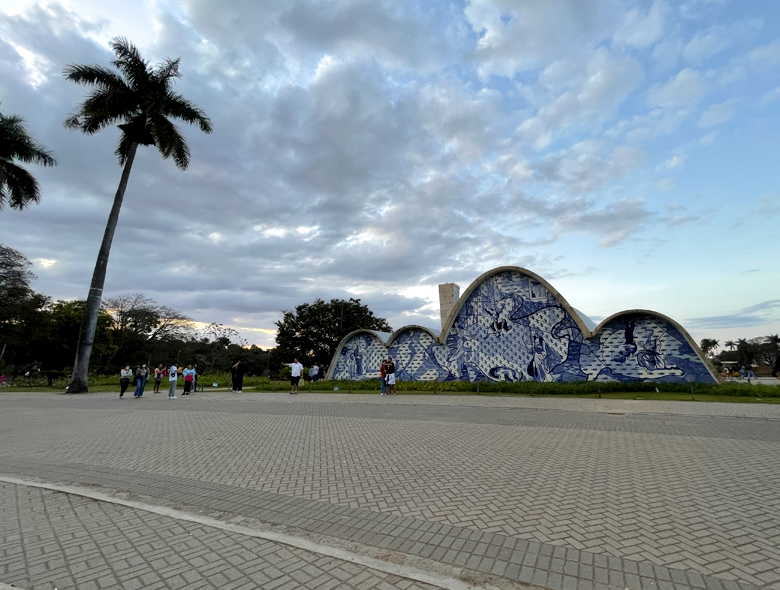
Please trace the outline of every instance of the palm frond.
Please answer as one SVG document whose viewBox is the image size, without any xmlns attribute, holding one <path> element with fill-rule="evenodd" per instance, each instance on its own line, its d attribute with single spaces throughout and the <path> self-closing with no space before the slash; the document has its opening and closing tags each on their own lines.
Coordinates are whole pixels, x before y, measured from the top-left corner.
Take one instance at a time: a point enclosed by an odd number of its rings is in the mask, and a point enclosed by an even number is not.
<svg viewBox="0 0 780 590">
<path fill-rule="evenodd" d="M 123 37 L 116 37 L 111 40 L 109 44 L 117 57 L 112 63 L 116 67 L 124 74 L 131 86 L 135 87 L 144 84 L 150 77 L 150 73 L 147 61 L 142 58 L 138 49 L 136 46 Z"/>
<path fill-rule="evenodd" d="M 211 121 L 204 111 L 177 93 L 169 92 L 167 96 L 163 107 L 161 111 L 164 115 L 176 118 L 190 124 L 198 124 L 201 130 L 209 135 L 212 131 Z"/>
<path fill-rule="evenodd" d="M 95 65 L 86 65 L 70 64 L 64 68 L 63 73 L 66 79 L 82 85 L 92 85 L 100 89 L 104 89 L 108 91 L 115 91 L 127 86 L 126 82 L 118 75 L 113 71 L 103 67 Z"/>
<path fill-rule="evenodd" d="M 180 131 L 173 123 L 163 116 L 159 115 L 154 115 L 151 119 L 151 131 L 155 139 L 155 144 L 164 158 L 172 157 L 177 167 L 184 171 L 188 166 L 190 155 L 189 149 Z"/>
<path fill-rule="evenodd" d="M 110 125 L 119 124 L 122 134 L 115 153 L 123 165 L 126 161 L 133 144 L 156 145 L 164 158 L 172 158 L 179 168 L 186 169 L 189 163 L 189 149 L 179 130 L 167 117 L 177 118 L 187 123 L 198 125 L 203 132 L 208 133 L 212 131 L 211 121 L 201 109 L 171 90 L 172 84 L 179 76 L 180 59 L 167 59 L 152 69 L 141 56 L 136 46 L 123 37 L 116 37 L 109 43 L 116 56 L 112 63 L 120 72 L 116 73 L 99 66 L 68 66 L 65 71 L 67 79 L 82 84 L 93 84 L 95 88 L 93 92 L 65 122 L 65 127 L 78 129 L 87 134 L 92 134 Z"/>
<path fill-rule="evenodd" d="M 122 133 L 116 151 L 115 149 L 115 154 L 118 158 L 120 166 L 124 166 L 131 150 L 132 146 L 135 142 L 133 137 L 130 134 Z"/>
<path fill-rule="evenodd" d="M 2 210 L 6 201 L 10 204 L 11 208 L 22 210 L 32 203 L 38 204 L 40 200 L 40 192 L 38 184 L 34 177 L 27 171 L 23 168 L 7 161 L 0 161 L 0 178 L 3 180 L 0 183 L 0 210 Z"/>
<path fill-rule="evenodd" d="M 0 159 L 11 161 L 15 159 L 28 163 L 34 163 L 46 166 L 53 166 L 57 164 L 56 160 L 52 154 L 42 145 L 33 140 L 26 131 L 23 118 L 15 115 L 5 116 L 0 113 Z"/>
<path fill-rule="evenodd" d="M 173 60 L 166 58 L 163 63 L 160 64 L 153 70 L 152 75 L 155 80 L 165 83 L 166 88 L 170 87 L 170 81 L 182 77 L 179 72 L 180 58 Z"/>
</svg>

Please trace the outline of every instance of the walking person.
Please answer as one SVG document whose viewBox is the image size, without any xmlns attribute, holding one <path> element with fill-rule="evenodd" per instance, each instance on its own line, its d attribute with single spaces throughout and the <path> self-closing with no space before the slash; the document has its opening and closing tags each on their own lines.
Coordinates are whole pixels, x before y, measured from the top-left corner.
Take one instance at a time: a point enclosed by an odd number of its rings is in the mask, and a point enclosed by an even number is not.
<svg viewBox="0 0 780 590">
<path fill-rule="evenodd" d="M 392 358 L 388 356 L 386 364 L 386 375 L 387 395 L 396 395 L 396 390 L 395 365 Z"/>
<path fill-rule="evenodd" d="M 317 381 L 319 372 L 319 367 L 315 364 L 310 368 L 309 373 L 310 378 L 313 383 Z"/>
<path fill-rule="evenodd" d="M 178 368 L 174 363 L 170 368 L 168 372 L 169 386 L 168 399 L 176 399 L 175 393 L 177 384 L 178 374 Z"/>
<path fill-rule="evenodd" d="M 195 377 L 195 371 L 192 364 L 189 364 L 188 367 L 182 373 L 184 380 L 184 391 L 181 395 L 190 395 Z"/>
<path fill-rule="evenodd" d="M 387 359 L 383 359 L 380 368 L 380 385 L 381 395 L 387 395 L 387 386 L 386 382 L 387 368 Z"/>
<path fill-rule="evenodd" d="M 136 371 L 136 389 L 134 395 L 136 398 L 140 398 L 143 395 L 146 383 L 148 379 L 150 371 L 144 362 Z"/>
<path fill-rule="evenodd" d="M 196 362 L 193 366 L 194 373 L 193 375 L 194 379 L 193 380 L 193 389 L 197 394 L 198 390 L 198 367 Z"/>
<path fill-rule="evenodd" d="M 284 365 L 291 367 L 291 395 L 297 395 L 298 391 L 298 385 L 304 369 L 303 365 L 295 358 L 293 363 L 281 363 Z"/>
<path fill-rule="evenodd" d="M 128 364 L 125 367 L 120 370 L 120 394 L 119 398 L 122 399 L 124 394 L 128 388 L 129 383 L 133 373 Z"/>
<path fill-rule="evenodd" d="M 239 358 L 231 368 L 231 377 L 233 390 L 231 391 L 234 393 L 242 393 L 243 383 L 243 379 L 245 370 Z"/>
<path fill-rule="evenodd" d="M 165 371 L 163 366 L 161 362 L 154 370 L 154 389 L 153 393 L 158 394 L 160 391 L 160 385 L 165 372 Z"/>
</svg>

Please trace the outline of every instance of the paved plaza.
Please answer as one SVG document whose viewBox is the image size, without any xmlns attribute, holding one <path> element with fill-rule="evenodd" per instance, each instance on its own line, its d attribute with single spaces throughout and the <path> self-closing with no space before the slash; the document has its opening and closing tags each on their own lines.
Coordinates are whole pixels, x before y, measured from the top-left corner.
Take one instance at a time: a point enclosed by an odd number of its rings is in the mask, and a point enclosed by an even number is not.
<svg viewBox="0 0 780 590">
<path fill-rule="evenodd" d="M 114 393 L 67 396 L 44 393 L 0 393 L 0 582 L 24 588 L 446 588 L 535 586 L 557 590 L 744 590 L 757 587 L 780 590 L 780 405 L 461 396 L 300 395 L 207 393 L 169 401 L 164 394 L 119 400 Z"/>
</svg>

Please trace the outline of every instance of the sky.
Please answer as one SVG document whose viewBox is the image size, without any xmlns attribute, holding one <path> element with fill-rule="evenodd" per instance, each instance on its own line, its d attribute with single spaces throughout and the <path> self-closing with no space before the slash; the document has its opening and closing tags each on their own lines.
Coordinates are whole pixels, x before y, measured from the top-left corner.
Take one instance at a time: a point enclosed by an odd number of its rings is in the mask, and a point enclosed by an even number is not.
<svg viewBox="0 0 780 590">
<path fill-rule="evenodd" d="M 678 320 L 696 340 L 751 338 L 780 332 L 780 164 L 780 3 L 755 0 L 474 0 L 465 2 L 350 0 L 77 0 L 54 2 L 0 0 L 0 109 L 25 117 L 29 133 L 58 157 L 57 168 L 27 167 L 41 183 L 42 202 L 21 212 L 7 208 L 0 212 L 0 242 L 21 252 L 34 262 L 35 289 L 58 299 L 84 299 L 121 170 L 114 153 L 120 133 L 113 127 L 89 137 L 62 126 L 89 90 L 66 81 L 61 73 L 68 64 L 111 65 L 110 39 L 119 35 L 131 40 L 151 64 L 179 56 L 182 76 L 175 89 L 203 109 L 214 123 L 211 136 L 183 123 L 179 126 L 191 149 L 191 165 L 183 173 L 151 147 L 141 148 L 135 160 L 111 253 L 104 295 L 142 293 L 201 322 L 234 326 L 247 342 L 270 347 L 281 312 L 315 299 L 359 298 L 395 329 L 412 324 L 440 328 L 437 284 L 455 281 L 463 292 L 481 274 L 499 266 L 520 266 L 543 276 L 575 307 L 597 321 L 626 309 L 651 309 Z"/>
</svg>

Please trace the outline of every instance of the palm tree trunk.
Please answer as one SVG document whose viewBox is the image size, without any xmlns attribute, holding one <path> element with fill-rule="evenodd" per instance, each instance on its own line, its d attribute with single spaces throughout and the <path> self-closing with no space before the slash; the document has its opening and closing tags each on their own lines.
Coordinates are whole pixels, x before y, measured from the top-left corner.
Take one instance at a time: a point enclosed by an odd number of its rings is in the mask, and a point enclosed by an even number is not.
<svg viewBox="0 0 780 590">
<path fill-rule="evenodd" d="M 68 389 L 68 393 L 83 393 L 88 392 L 88 375 L 90 354 L 93 346 L 95 332 L 102 300 L 103 290 L 110 251 L 131 169 L 138 146 L 137 141 L 131 145 L 124 167 L 108 220 L 94 270 L 80 329 L 78 345 L 71 380 Z"/>
</svg>

